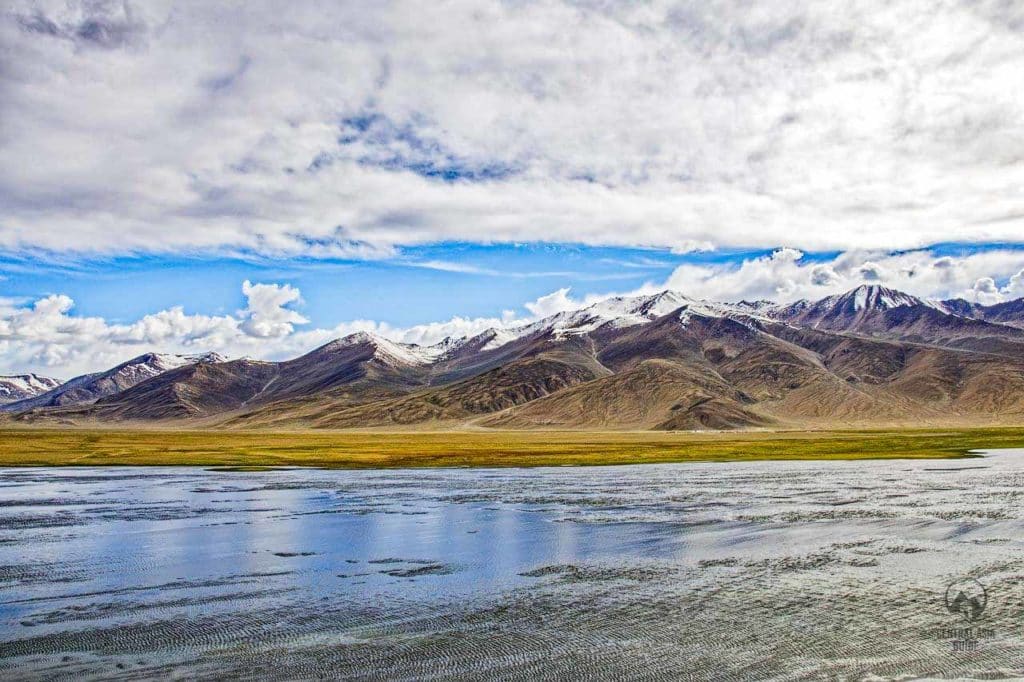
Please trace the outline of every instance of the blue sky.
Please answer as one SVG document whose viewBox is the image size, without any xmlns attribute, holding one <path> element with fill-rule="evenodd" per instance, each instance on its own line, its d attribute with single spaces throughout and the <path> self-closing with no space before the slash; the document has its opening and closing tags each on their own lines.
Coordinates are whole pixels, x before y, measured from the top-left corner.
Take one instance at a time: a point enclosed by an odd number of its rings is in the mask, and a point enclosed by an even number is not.
<svg viewBox="0 0 1024 682">
<path fill-rule="evenodd" d="M 565 244 L 482 245 L 467 243 L 446 243 L 402 249 L 401 254 L 380 260 L 231 258 L 210 255 L 185 257 L 172 255 L 74 259 L 55 262 L 43 257 L 0 256 L 0 272 L 6 297 L 28 302 L 56 293 L 74 298 L 76 315 L 101 317 L 112 323 L 128 323 L 156 310 L 182 306 L 191 314 L 230 315 L 246 306 L 238 283 L 245 281 L 291 284 L 303 293 L 297 308 L 312 324 L 329 328 L 352 319 L 378 320 L 403 328 L 456 316 L 499 317 L 507 309 L 522 315 L 524 304 L 566 287 L 578 299 L 662 286 L 679 266 L 712 266 L 735 271 L 743 262 L 769 257 L 773 250 L 721 250 L 678 254 L 666 249 L 634 249 Z M 934 257 L 962 257 L 987 252 L 1016 252 L 1020 247 L 1009 245 L 939 244 L 927 250 Z M 840 256 L 838 252 L 804 253 L 803 264 L 827 262 Z"/>
<path fill-rule="evenodd" d="M 865 283 L 886 284 L 918 295 L 992 303 L 1024 295 L 1024 51 L 1024 7 L 1017 3 L 909 0 L 838 4 L 735 0 L 645 0 L 621 4 L 586 0 L 485 0 L 280 3 L 256 0 L 240 4 L 70 0 L 11 0 L 0 17 L 0 121 L 0 372 L 34 370 L 62 376 L 100 368 L 148 350 L 288 358 L 345 332 L 370 331 L 415 344 L 522 322 L 614 294 L 638 294 L 669 287 L 714 300 L 818 298 Z"/>
<path fill-rule="evenodd" d="M 379 260 L 294 259 L 275 261 L 253 258 L 151 256 L 79 260 L 73 263 L 49 263 L 44 259 L 0 259 L 5 295 L 29 301 L 58 292 L 75 299 L 77 315 L 102 317 L 112 322 L 128 322 L 156 310 L 182 305 L 191 313 L 210 315 L 231 314 L 245 306 L 238 284 L 245 280 L 291 284 L 303 291 L 302 313 L 315 325 L 330 326 L 352 319 L 382 320 L 400 326 L 420 324 L 458 315 L 474 317 L 500 316 L 503 310 L 521 310 L 523 304 L 567 286 L 579 297 L 634 290 L 649 282 L 663 282 L 681 263 L 735 263 L 769 253 L 763 250 L 675 254 L 666 249 L 603 248 L 565 244 L 482 245 L 451 243 L 404 249 L 399 257 Z"/>
</svg>

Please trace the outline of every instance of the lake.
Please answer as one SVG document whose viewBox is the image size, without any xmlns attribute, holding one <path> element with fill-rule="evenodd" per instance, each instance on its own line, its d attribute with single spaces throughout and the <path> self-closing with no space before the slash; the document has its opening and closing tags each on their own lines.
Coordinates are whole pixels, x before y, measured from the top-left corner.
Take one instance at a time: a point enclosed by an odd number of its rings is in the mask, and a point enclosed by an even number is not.
<svg viewBox="0 0 1024 682">
<path fill-rule="evenodd" d="M 5 678 L 318 678 L 402 680 L 445 679 L 798 679 L 933 676 L 1013 677 L 1024 672 L 1024 451 L 999 451 L 980 459 L 895 461 L 718 463 L 584 468 L 222 472 L 185 468 L 104 468 L 0 469 L 0 676 Z"/>
</svg>

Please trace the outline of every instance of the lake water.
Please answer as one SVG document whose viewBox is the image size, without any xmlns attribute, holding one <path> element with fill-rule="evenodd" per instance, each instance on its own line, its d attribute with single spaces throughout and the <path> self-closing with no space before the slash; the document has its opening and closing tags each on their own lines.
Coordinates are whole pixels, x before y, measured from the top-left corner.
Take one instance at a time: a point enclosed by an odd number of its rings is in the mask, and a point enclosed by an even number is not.
<svg viewBox="0 0 1024 682">
<path fill-rule="evenodd" d="M 156 678 L 529 679 L 865 679 L 916 676 L 1013 677 L 1024 672 L 1024 451 L 1002 451 L 982 459 L 947 461 L 783 462 L 490 470 L 218 472 L 184 468 L 0 469 L 0 678 Z"/>
</svg>

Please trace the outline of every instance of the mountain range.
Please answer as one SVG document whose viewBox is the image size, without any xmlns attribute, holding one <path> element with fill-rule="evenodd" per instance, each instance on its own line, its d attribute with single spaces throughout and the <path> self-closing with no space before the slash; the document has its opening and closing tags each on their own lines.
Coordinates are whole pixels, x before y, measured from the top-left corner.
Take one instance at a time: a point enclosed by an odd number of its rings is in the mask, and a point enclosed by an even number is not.
<svg viewBox="0 0 1024 682">
<path fill-rule="evenodd" d="M 609 299 L 512 328 L 492 329 L 472 337 L 450 338 L 429 347 L 398 343 L 364 332 L 341 338 L 284 363 L 204 356 L 143 355 L 104 372 L 79 377 L 35 395 L 0 406 L 9 419 L 17 422 L 177 424 L 225 428 L 350 428 L 659 429 L 667 430 L 1024 423 L 1024 299 L 986 306 L 962 300 L 930 301 L 879 286 L 862 286 L 841 295 L 783 305 L 764 301 L 725 303 L 694 299 L 675 291 Z"/>
<path fill-rule="evenodd" d="M 0 404 L 6 404 L 32 398 L 52 390 L 60 386 L 61 382 L 52 378 L 31 373 L 19 375 L 0 376 Z"/>
</svg>

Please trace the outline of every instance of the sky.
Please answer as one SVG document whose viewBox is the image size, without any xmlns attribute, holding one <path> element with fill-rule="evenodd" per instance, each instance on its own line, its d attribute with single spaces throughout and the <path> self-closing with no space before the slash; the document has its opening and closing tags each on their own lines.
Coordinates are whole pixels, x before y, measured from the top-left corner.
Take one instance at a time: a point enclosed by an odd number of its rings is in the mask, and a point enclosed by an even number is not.
<svg viewBox="0 0 1024 682">
<path fill-rule="evenodd" d="M 443 2 L 138 2 L 10 0 L 0 10 L 0 373 L 33 371 L 61 378 L 104 368 L 144 352 L 220 352 L 231 357 L 287 358 L 352 331 L 373 331 L 405 342 L 425 343 L 522 322 L 611 295 L 672 289 L 714 300 L 818 298 L 871 282 L 925 296 L 991 303 L 1024 296 L 1024 7 L 1003 0 L 796 2 L 733 0 L 607 2 L 603 0 L 447 0 Z"/>
</svg>

